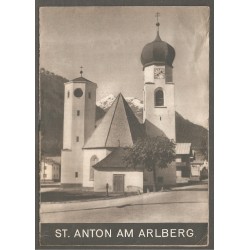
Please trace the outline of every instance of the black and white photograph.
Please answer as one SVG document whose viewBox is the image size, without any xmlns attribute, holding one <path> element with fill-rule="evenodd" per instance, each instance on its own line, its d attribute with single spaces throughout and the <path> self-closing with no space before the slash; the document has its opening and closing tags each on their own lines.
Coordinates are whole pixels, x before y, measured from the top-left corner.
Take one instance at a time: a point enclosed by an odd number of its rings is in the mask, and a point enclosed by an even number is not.
<svg viewBox="0 0 250 250">
<path fill-rule="evenodd" d="M 211 108 L 213 104 L 213 64 L 211 56 L 211 48 L 213 44 L 212 9 L 208 1 L 200 5 L 195 1 L 195 6 L 184 1 L 182 5 L 167 5 L 168 1 L 162 1 L 166 4 L 160 6 L 138 5 L 103 6 L 99 5 L 42 5 L 38 6 L 38 42 L 37 61 L 38 65 L 37 100 L 38 133 L 36 177 L 38 188 L 36 192 L 38 238 L 35 247 L 46 249 L 53 247 L 86 249 L 91 247 L 100 248 L 142 247 L 147 248 L 192 247 L 202 249 L 213 249 L 213 132 L 213 114 Z"/>
</svg>

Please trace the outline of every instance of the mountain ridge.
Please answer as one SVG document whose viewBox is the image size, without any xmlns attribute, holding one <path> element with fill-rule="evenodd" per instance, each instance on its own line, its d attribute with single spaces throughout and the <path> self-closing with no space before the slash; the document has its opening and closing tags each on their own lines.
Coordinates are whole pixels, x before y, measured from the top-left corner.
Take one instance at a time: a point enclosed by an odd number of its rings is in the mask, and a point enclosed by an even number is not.
<svg viewBox="0 0 250 250">
<path fill-rule="evenodd" d="M 40 73 L 40 91 L 39 89 L 41 105 L 41 146 L 42 155 L 52 156 L 59 155 L 62 149 L 63 133 L 64 86 L 64 83 L 69 81 L 67 79 L 41 68 Z M 176 111 L 176 142 L 191 142 L 194 148 L 201 148 L 205 140 L 206 141 L 208 137 L 208 130 L 200 125 L 195 124 L 185 118 Z M 105 114 L 113 102 L 116 97 L 112 94 L 96 102 L 96 120 L 98 124 Z M 143 102 L 137 98 L 133 97 L 124 97 L 140 122 L 142 123 Z"/>
</svg>

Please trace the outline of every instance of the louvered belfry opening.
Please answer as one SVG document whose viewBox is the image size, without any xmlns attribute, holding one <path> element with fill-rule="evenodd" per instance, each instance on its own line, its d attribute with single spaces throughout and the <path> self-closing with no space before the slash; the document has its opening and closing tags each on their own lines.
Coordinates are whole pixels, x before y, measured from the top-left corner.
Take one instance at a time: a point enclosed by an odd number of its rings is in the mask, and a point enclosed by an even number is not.
<svg viewBox="0 0 250 250">
<path fill-rule="evenodd" d="M 157 91 L 156 89 L 155 96 L 155 106 L 164 106 L 164 95 L 163 90 L 159 89 Z"/>
</svg>

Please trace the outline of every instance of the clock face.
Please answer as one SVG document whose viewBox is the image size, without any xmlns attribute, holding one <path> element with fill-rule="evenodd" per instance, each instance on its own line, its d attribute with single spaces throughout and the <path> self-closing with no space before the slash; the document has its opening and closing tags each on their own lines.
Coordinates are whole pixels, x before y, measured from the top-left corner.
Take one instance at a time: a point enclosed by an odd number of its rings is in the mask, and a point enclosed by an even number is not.
<svg viewBox="0 0 250 250">
<path fill-rule="evenodd" d="M 157 79 L 164 79 L 165 77 L 165 68 L 155 68 L 154 71 L 154 78 Z"/>
<path fill-rule="evenodd" d="M 74 91 L 74 93 L 75 97 L 79 97 L 78 98 L 82 96 L 83 94 L 83 93 L 82 89 L 78 88 L 77 87 Z"/>
</svg>

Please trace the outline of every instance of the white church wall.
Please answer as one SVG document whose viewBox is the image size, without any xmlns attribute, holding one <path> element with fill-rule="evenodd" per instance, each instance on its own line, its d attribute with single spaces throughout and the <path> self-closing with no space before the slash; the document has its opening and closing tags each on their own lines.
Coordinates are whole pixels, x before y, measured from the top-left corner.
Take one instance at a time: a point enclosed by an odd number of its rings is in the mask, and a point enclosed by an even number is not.
<svg viewBox="0 0 250 250">
<path fill-rule="evenodd" d="M 95 175 L 94 176 L 94 181 L 92 180 L 90 180 L 90 162 L 92 157 L 95 156 L 98 158 L 98 162 L 100 161 L 110 154 L 113 151 L 106 149 L 84 149 L 83 152 L 83 173 L 82 182 L 84 187 L 94 187 Z"/>
<path fill-rule="evenodd" d="M 93 84 L 87 86 L 83 83 L 75 83 L 69 82 L 65 83 L 64 116 L 63 148 L 67 149 L 82 148 L 87 139 L 90 137 L 95 128 L 96 91 L 96 86 Z M 83 91 L 83 95 L 80 97 L 74 97 L 74 90 L 79 88 Z"/>
<path fill-rule="evenodd" d="M 83 81 L 73 81 L 65 83 L 64 110 L 64 118 L 63 141 L 63 149 L 61 155 L 61 184 L 75 184 L 82 185 L 83 177 L 83 151 L 82 149 L 85 143 L 87 138 L 91 135 L 95 128 L 96 96 L 96 84 L 87 84 Z M 78 94 L 74 91 L 80 91 L 81 89 L 82 93 Z"/>
<path fill-rule="evenodd" d="M 95 178 L 94 187 L 94 191 L 106 191 L 106 185 L 108 182 L 109 186 L 109 191 L 111 192 L 115 191 L 113 189 L 113 175 L 118 174 L 124 175 L 124 191 L 127 192 L 133 192 L 138 191 L 143 192 L 143 172 L 141 171 L 133 171 L 129 172 L 125 171 L 99 171 L 95 170 L 94 172 Z"/>
<path fill-rule="evenodd" d="M 175 132 L 175 113 L 174 90 L 174 85 L 171 81 L 166 84 L 165 79 L 154 79 L 154 69 L 155 67 L 159 68 L 159 66 L 152 65 L 144 69 L 145 84 L 144 85 L 144 104 L 143 121 L 145 122 L 146 130 L 147 134 L 151 136 L 160 136 L 164 134 L 170 139 L 174 139 L 174 141 L 176 137 Z M 155 106 L 155 90 L 159 89 L 160 87 L 163 91 L 164 95 L 164 106 Z M 147 84 L 147 82 L 152 82 L 155 84 Z"/>
<path fill-rule="evenodd" d="M 85 99 L 84 94 L 80 97 L 75 97 L 74 95 L 74 91 L 79 88 L 80 89 L 85 93 L 86 91 L 86 85 L 82 83 L 72 83 L 73 85 L 72 94 L 73 102 L 71 122 L 72 122 L 72 149 L 79 148 L 83 149 L 82 148 L 85 142 L 85 135 L 84 130 L 87 122 L 85 121 L 84 117 L 85 109 L 87 108 Z M 81 115 L 77 115 L 77 111 L 79 111 Z M 78 141 L 77 139 L 78 136 Z"/>
<path fill-rule="evenodd" d="M 64 125 L 63 134 L 63 148 L 66 149 L 71 149 L 72 145 L 71 146 L 72 130 L 72 116 L 73 98 L 73 85 L 68 83 L 66 84 L 65 85 L 64 110 L 64 122 L 63 127 Z"/>
<path fill-rule="evenodd" d="M 170 132 L 167 135 L 169 139 L 174 139 L 176 142 L 176 133 L 175 116 L 175 100 L 174 102 L 175 95 L 174 97 L 175 88 L 174 84 L 166 84 L 165 89 L 166 95 L 166 99 L 165 101 L 167 109 L 167 116 L 169 120 L 169 121 L 165 129 Z"/>
<path fill-rule="evenodd" d="M 84 139 L 84 143 L 86 143 L 86 142 L 90 136 L 91 136 L 95 129 L 95 123 L 96 115 L 95 117 L 96 111 L 96 87 L 94 84 L 90 84 L 85 86 L 85 100 L 86 110 L 84 113 L 84 120 L 86 121 L 85 123 L 84 132 L 85 136 Z"/>
<path fill-rule="evenodd" d="M 71 151 L 66 150 L 62 150 L 61 157 L 61 184 L 78 184 L 78 185 L 82 184 L 82 174 L 83 176 L 82 169 L 82 161 L 83 154 L 81 149 L 77 150 Z"/>
<path fill-rule="evenodd" d="M 149 66 L 144 69 L 144 82 L 154 82 L 154 65 L 150 65 L 152 66 Z"/>
</svg>

